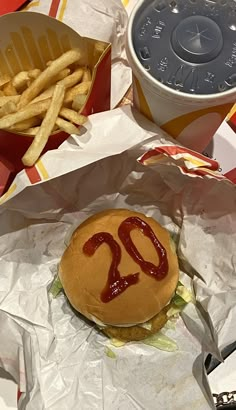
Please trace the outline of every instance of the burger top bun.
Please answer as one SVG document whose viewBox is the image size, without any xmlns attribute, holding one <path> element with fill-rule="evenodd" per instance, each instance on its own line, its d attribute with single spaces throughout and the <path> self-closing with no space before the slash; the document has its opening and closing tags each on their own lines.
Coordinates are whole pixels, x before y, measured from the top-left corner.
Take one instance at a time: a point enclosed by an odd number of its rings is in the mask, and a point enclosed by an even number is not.
<svg viewBox="0 0 236 410">
<path fill-rule="evenodd" d="M 72 306 L 87 318 L 94 321 L 115 326 L 130 326 L 148 321 L 160 312 L 170 300 L 175 291 L 179 277 L 178 261 L 168 232 L 153 219 L 142 214 L 125 209 L 112 209 L 97 214 L 89 218 L 76 229 L 72 236 L 69 246 L 65 251 L 60 262 L 59 275 L 64 290 Z M 131 217 L 138 217 L 149 225 L 162 245 L 166 249 L 168 264 L 168 273 L 163 279 L 159 280 L 143 272 L 140 267 L 126 251 L 118 235 L 118 228 L 123 221 Z M 139 272 L 138 282 L 128 287 L 122 293 L 105 303 L 101 299 L 101 294 L 107 283 L 109 270 L 112 260 L 112 252 L 107 243 L 102 243 L 91 257 L 84 253 L 83 246 L 93 235 L 100 232 L 109 232 L 121 247 L 121 261 L 118 268 L 121 277 Z M 130 237 L 144 260 L 151 262 L 155 265 L 159 265 L 159 258 L 152 241 L 137 228 L 130 231 Z"/>
</svg>

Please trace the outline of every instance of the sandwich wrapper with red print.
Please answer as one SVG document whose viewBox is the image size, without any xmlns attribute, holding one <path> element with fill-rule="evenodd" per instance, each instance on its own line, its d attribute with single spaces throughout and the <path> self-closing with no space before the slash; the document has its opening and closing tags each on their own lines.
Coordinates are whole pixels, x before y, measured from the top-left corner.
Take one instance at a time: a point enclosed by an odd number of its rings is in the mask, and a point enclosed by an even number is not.
<svg viewBox="0 0 236 410">
<path fill-rule="evenodd" d="M 236 186 L 216 172 L 218 164 L 214 161 L 176 145 L 165 133 L 138 113 L 127 106 L 112 111 L 91 115 L 80 136 L 71 136 L 56 151 L 48 151 L 42 158 L 45 169 L 50 170 L 50 177 L 31 186 L 24 172 L 19 173 L 8 192 L 0 201 L 0 326 L 2 330 L 0 341 L 0 366 L 10 372 L 16 380 L 22 393 L 17 408 L 39 410 L 43 408 L 52 410 L 91 409 L 157 409 L 173 410 L 173 399 L 175 410 L 190 409 L 205 410 L 214 408 L 212 398 L 204 368 L 204 359 L 209 352 L 221 360 L 220 350 L 236 339 L 235 321 L 236 317 L 236 216 L 235 212 L 236 196 Z M 165 329 L 165 334 L 175 342 L 177 350 L 170 352 L 159 350 L 143 343 L 131 342 L 119 348 L 112 345 L 110 341 L 93 326 L 72 310 L 63 292 L 55 299 L 49 291 L 58 269 L 58 265 L 72 231 L 89 216 L 106 208 L 126 208 L 144 213 L 153 217 L 169 230 L 176 244 L 180 267 L 180 280 L 196 294 L 196 304 L 189 303 L 178 320 L 175 329 Z"/>
</svg>

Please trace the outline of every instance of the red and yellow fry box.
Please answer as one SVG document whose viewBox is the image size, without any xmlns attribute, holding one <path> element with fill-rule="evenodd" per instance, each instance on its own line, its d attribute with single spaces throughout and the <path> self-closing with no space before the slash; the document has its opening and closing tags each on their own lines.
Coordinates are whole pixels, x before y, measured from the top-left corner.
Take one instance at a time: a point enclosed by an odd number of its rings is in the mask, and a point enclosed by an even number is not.
<svg viewBox="0 0 236 410">
<path fill-rule="evenodd" d="M 11 0 L 9 1 L 0 1 L 0 15 L 7 14 L 5 13 L 10 13 L 17 10 L 21 7 L 26 3 L 27 3 L 27 0 Z"/>
<path fill-rule="evenodd" d="M 0 155 L 0 196 L 5 192 L 3 191 L 7 190 L 13 180 L 14 176 L 14 170 L 13 166 Z"/>
<path fill-rule="evenodd" d="M 235 104 L 228 115 L 227 120 L 227 121 L 229 125 L 233 130 L 236 134 L 236 104 Z"/>
<path fill-rule="evenodd" d="M 111 54 L 111 45 L 87 38 L 81 36 L 67 25 L 55 19 L 40 13 L 30 12 L 15 12 L 0 17 L 0 75 L 6 74 L 13 76 L 23 70 L 29 70 L 34 68 L 38 68 L 42 70 L 46 67 L 46 63 L 58 57 L 65 52 L 73 48 L 79 48 L 81 51 L 81 56 L 80 65 L 89 67 L 92 73 L 92 83 L 84 105 L 80 111 L 81 114 L 86 115 L 108 110 L 110 109 Z M 5 161 L 4 166 L 5 171 L 8 163 L 10 175 L 8 175 L 4 171 L 5 179 L 5 189 L 11 173 L 16 174 L 24 168 L 21 159 L 23 155 L 32 142 L 32 138 L 21 134 L 12 133 L 4 130 L 0 130 L 0 162 L 3 168 L 3 160 Z M 57 148 L 68 138 L 68 134 L 60 132 L 51 135 L 43 152 Z M 1 186 L 4 187 L 4 177 L 2 172 L 1 181 Z"/>
</svg>

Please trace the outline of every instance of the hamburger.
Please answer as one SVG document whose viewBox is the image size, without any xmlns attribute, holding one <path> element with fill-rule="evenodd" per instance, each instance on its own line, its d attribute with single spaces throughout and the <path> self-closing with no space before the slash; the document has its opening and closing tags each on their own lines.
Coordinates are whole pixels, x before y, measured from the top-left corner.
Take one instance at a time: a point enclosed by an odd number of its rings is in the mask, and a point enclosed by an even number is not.
<svg viewBox="0 0 236 410">
<path fill-rule="evenodd" d="M 59 267 L 59 278 L 67 298 L 74 309 L 93 322 L 109 337 L 125 341 L 142 340 L 156 333 L 166 324 L 179 279 L 178 259 L 169 232 L 155 220 L 140 213 L 125 209 L 110 209 L 90 217 L 75 230 L 71 238 L 70 242 L 61 259 Z"/>
</svg>

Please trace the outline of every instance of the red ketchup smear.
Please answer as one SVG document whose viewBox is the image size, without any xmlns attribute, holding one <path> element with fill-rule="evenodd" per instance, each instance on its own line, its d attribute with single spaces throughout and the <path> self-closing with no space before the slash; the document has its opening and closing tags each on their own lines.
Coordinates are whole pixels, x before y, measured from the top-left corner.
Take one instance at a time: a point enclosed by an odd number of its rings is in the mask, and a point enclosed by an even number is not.
<svg viewBox="0 0 236 410">
<path fill-rule="evenodd" d="M 135 217 L 130 217 L 122 222 L 118 229 L 118 235 L 127 252 L 138 265 L 139 265 L 143 272 L 153 277 L 157 280 L 161 280 L 168 274 L 168 263 L 166 251 L 160 242 L 156 237 L 150 226 L 145 222 L 139 218 Z M 136 284 L 139 280 L 139 273 L 130 274 L 126 276 L 121 277 L 118 268 L 121 258 L 121 249 L 118 243 L 114 239 L 112 235 L 106 232 L 100 232 L 92 236 L 83 246 L 83 252 L 89 256 L 93 256 L 95 252 L 101 244 L 106 243 L 110 248 L 112 255 L 112 259 L 108 275 L 108 279 L 104 289 L 102 290 L 101 297 L 102 302 L 107 303 L 125 291 L 130 286 Z M 150 262 L 144 260 L 138 251 L 131 238 L 129 233 L 134 229 L 139 229 L 145 236 L 149 237 L 159 256 L 159 265 L 157 266 Z"/>
<path fill-rule="evenodd" d="M 102 243 L 106 243 L 110 247 L 112 254 L 112 261 L 109 269 L 108 278 L 106 285 L 101 294 L 101 299 L 103 303 L 107 303 L 125 291 L 126 288 L 137 283 L 139 279 L 139 273 L 131 274 L 121 278 L 118 268 L 121 258 L 121 249 L 118 243 L 114 239 L 111 234 L 105 232 L 101 232 L 94 235 L 84 244 L 83 248 L 83 252 L 88 256 L 92 256 Z"/>
<path fill-rule="evenodd" d="M 119 227 L 118 232 L 119 237 L 123 244 L 126 250 L 133 259 L 140 267 L 142 271 L 158 280 L 162 280 L 166 276 L 168 272 L 168 263 L 166 251 L 165 249 L 155 235 L 153 231 L 149 225 L 138 217 L 130 217 L 123 221 Z M 159 265 L 157 266 L 150 262 L 144 260 L 138 251 L 131 238 L 129 233 L 134 229 L 139 229 L 143 234 L 149 238 L 154 246 L 159 257 Z"/>
</svg>

